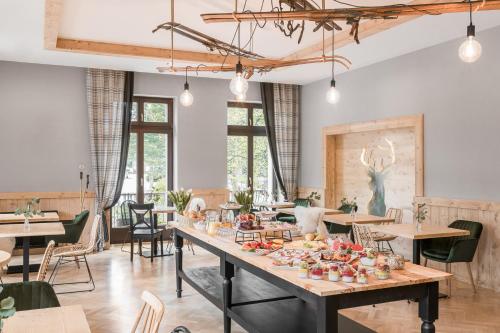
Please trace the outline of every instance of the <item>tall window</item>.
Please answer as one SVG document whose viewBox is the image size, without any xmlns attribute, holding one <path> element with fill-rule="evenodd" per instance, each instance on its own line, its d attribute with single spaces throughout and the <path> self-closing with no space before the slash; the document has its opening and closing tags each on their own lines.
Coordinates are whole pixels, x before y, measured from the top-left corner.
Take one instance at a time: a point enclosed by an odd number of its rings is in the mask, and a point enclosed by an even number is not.
<svg viewBox="0 0 500 333">
<path fill-rule="evenodd" d="M 132 121 L 126 171 L 119 204 L 126 200 L 132 200 L 138 203 L 145 203 L 154 202 L 156 206 L 167 206 L 167 191 L 172 189 L 173 185 L 173 100 L 169 98 L 159 98 L 136 96 L 133 101 L 132 116 Z M 121 221 L 122 213 L 118 204 L 113 211 L 112 238 L 121 241 L 120 237 L 116 237 L 116 232 L 121 234 L 124 230 L 116 230 L 127 226 L 128 221 Z M 113 238 L 113 230 L 115 234 Z"/>
<path fill-rule="evenodd" d="M 228 188 L 234 191 L 249 187 L 254 191 L 256 197 L 255 200 L 266 199 L 273 189 L 273 174 L 272 167 L 266 134 L 263 110 L 261 104 L 251 103 L 243 103 L 229 102 L 227 112 L 228 135 L 227 144 L 227 178 Z"/>
</svg>

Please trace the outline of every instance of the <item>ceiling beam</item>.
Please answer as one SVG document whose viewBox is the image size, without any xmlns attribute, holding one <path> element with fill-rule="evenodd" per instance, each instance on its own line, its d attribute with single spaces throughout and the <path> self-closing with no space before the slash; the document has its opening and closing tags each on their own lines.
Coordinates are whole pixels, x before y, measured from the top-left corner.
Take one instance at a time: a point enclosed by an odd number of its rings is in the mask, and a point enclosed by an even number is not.
<svg viewBox="0 0 500 333">
<path fill-rule="evenodd" d="M 63 10 L 63 0 L 46 0 L 45 3 L 44 28 L 44 47 L 47 49 L 55 49 Z"/>
<path fill-rule="evenodd" d="M 163 48 L 140 46 L 103 42 L 80 40 L 75 39 L 57 38 L 56 50 L 63 51 L 92 54 L 112 56 L 122 56 L 144 58 L 157 60 L 170 61 L 171 57 L 171 49 Z M 198 63 L 205 63 L 235 65 L 238 61 L 238 57 L 230 55 L 226 57 L 222 55 L 203 52 L 180 50 L 174 50 L 174 60 Z M 259 60 L 251 60 L 242 57 L 240 62 L 244 65 L 253 65 L 259 63 Z"/>
<path fill-rule="evenodd" d="M 399 18 L 396 20 L 373 20 L 365 21 L 359 24 L 358 32 L 360 39 L 368 37 L 387 30 L 423 16 L 421 15 L 416 15 L 414 16 L 407 16 Z M 323 51 L 323 46 L 326 50 L 330 50 L 332 42 L 330 38 L 326 38 L 324 42 L 322 41 L 317 42 L 300 50 L 294 52 L 282 58 L 282 60 L 293 60 L 311 56 Z M 355 42 L 353 38 L 349 33 L 349 31 L 343 30 L 345 31 L 335 33 L 335 49 L 336 49 L 346 46 Z M 425 3 L 435 3 L 444 2 L 447 0 L 415 0 L 407 4 L 410 5 L 415 5 Z"/>
</svg>

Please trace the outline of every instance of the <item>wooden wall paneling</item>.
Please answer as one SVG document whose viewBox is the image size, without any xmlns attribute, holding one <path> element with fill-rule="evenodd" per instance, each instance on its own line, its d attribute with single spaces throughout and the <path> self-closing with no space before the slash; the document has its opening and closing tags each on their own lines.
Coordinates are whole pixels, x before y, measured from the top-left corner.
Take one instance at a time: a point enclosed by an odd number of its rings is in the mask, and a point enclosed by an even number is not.
<svg viewBox="0 0 500 333">
<path fill-rule="evenodd" d="M 202 197 L 205 202 L 208 209 L 218 209 L 220 204 L 223 204 L 227 202 L 229 198 L 229 193 L 227 189 L 221 188 L 214 189 L 193 189 L 193 197 Z"/>
<path fill-rule="evenodd" d="M 415 203 L 426 203 L 430 212 L 428 219 L 425 223 L 440 225 L 445 226 L 458 219 L 470 220 L 482 223 L 483 227 L 483 231 L 475 257 L 472 263 L 472 270 L 477 285 L 497 291 L 500 291 L 500 281 L 497 276 L 500 276 L 500 268 L 497 262 L 500 255 L 500 219 L 500 204 L 495 202 L 485 202 L 470 200 L 463 200 L 439 198 L 415 197 Z M 457 279 L 467 283 L 469 282 L 465 264 L 454 264 L 452 267 L 452 272 Z M 438 263 L 432 262 L 430 266 L 439 269 L 444 269 L 444 265 Z"/>
</svg>

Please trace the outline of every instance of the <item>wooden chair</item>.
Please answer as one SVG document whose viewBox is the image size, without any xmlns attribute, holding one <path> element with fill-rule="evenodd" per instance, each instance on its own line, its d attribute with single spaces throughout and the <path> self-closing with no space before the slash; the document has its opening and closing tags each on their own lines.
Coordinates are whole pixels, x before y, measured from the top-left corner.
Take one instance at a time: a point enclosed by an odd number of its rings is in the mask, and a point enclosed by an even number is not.
<svg viewBox="0 0 500 333">
<path fill-rule="evenodd" d="M 48 244 L 41 262 L 39 270 L 37 276 L 36 281 L 44 281 L 47 274 L 47 273 L 51 258 L 52 258 L 55 245 L 55 241 L 51 240 Z"/>
<path fill-rule="evenodd" d="M 394 255 L 394 252 L 390 243 L 390 241 L 394 241 L 397 237 L 396 236 L 388 235 L 380 233 L 373 233 L 372 237 L 377 244 L 377 247 L 379 251 L 384 251 L 388 252 L 389 251 L 393 253 Z M 395 220 L 394 223 L 397 224 L 401 224 L 403 215 L 402 209 L 394 208 L 389 208 L 386 213 L 386 217 L 391 218 Z M 382 247 L 383 242 L 386 242 L 389 248 L 390 249 L 384 249 L 383 245 Z"/>
<path fill-rule="evenodd" d="M 165 307 L 162 301 L 155 295 L 148 291 L 143 291 L 141 298 L 144 301 L 134 323 L 131 333 L 139 332 L 146 333 L 157 333 L 163 316 Z"/>
<path fill-rule="evenodd" d="M 92 286 L 88 289 L 79 290 L 64 292 L 59 292 L 59 294 L 79 292 L 92 291 L 95 289 L 95 285 L 86 256 L 89 254 L 93 253 L 96 243 L 98 230 L 101 220 L 101 215 L 96 215 L 93 222 L 90 233 L 88 243 L 86 244 L 77 244 L 55 248 L 53 254 L 58 260 L 48 281 L 52 286 L 61 285 L 90 283 Z M 71 262 L 85 263 L 89 280 L 87 281 L 82 281 L 62 283 L 55 283 L 56 277 L 61 266 L 68 263 L 73 263 Z"/>
<path fill-rule="evenodd" d="M 157 256 L 157 251 L 156 242 L 159 238 L 160 242 L 161 257 L 163 254 L 163 227 L 158 227 L 155 222 L 153 216 L 152 211 L 154 208 L 154 203 L 147 204 L 128 204 L 130 220 L 130 247 L 131 245 L 130 261 L 133 262 L 134 246 L 136 238 L 139 244 L 139 255 L 143 257 L 142 246 L 143 241 L 150 241 L 151 247 L 150 261 L 153 262 L 154 257 Z"/>
<path fill-rule="evenodd" d="M 376 248 L 376 244 L 372 236 L 372 233 L 369 227 L 369 226 L 361 224 L 353 223 L 352 226 L 352 230 L 354 237 L 354 239 L 355 243 L 359 244 L 366 248 L 371 248 L 375 249 Z"/>
</svg>

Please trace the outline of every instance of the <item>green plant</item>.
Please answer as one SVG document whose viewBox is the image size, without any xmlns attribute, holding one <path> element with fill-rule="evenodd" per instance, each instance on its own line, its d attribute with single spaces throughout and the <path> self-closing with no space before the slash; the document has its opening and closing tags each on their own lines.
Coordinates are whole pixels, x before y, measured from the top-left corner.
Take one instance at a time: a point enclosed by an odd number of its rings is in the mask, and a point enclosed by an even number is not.
<svg viewBox="0 0 500 333">
<path fill-rule="evenodd" d="M 15 215 L 23 215 L 27 219 L 34 217 L 36 215 L 44 216 L 44 213 L 39 209 L 40 199 L 35 197 L 35 198 L 30 199 L 32 200 L 26 202 L 26 206 L 25 207 L 17 208 L 15 211 Z"/>
<path fill-rule="evenodd" d="M 423 223 L 423 221 L 427 218 L 428 212 L 427 208 L 426 207 L 425 208 L 426 204 L 417 204 L 417 212 L 415 216 L 416 219 L 418 223 Z"/>
<path fill-rule="evenodd" d="M 312 191 L 306 199 L 308 199 L 310 204 L 311 206 L 313 202 L 315 200 L 321 200 L 321 195 L 317 192 L 314 191 L 313 193 Z"/>
<path fill-rule="evenodd" d="M 176 208 L 177 213 L 182 215 L 192 197 L 192 191 L 191 189 L 186 191 L 182 187 L 180 190 L 176 191 L 170 191 L 168 192 L 168 196 L 169 200 L 173 203 Z"/>
<path fill-rule="evenodd" d="M 11 317 L 15 314 L 16 310 L 14 306 L 15 302 L 14 298 L 9 296 L 10 297 L 5 298 L 0 301 L 0 331 L 2 330 L 3 326 L 3 319 L 5 319 Z M 0 293 L 3 289 L 2 286 L 1 288 L 0 286 Z"/>
<path fill-rule="evenodd" d="M 240 210 L 241 214 L 245 214 L 250 212 L 253 204 L 253 194 L 251 190 L 246 190 L 242 191 L 238 191 L 234 192 L 234 197 L 237 203 L 241 205 L 242 206 Z"/>
<path fill-rule="evenodd" d="M 339 208 L 339 210 L 341 210 L 346 213 L 352 213 L 350 212 L 354 209 L 356 211 L 358 210 L 358 206 L 356 200 L 358 199 L 355 197 L 354 196 L 352 200 L 350 200 L 345 197 L 344 196 L 341 200 L 341 205 Z"/>
</svg>

